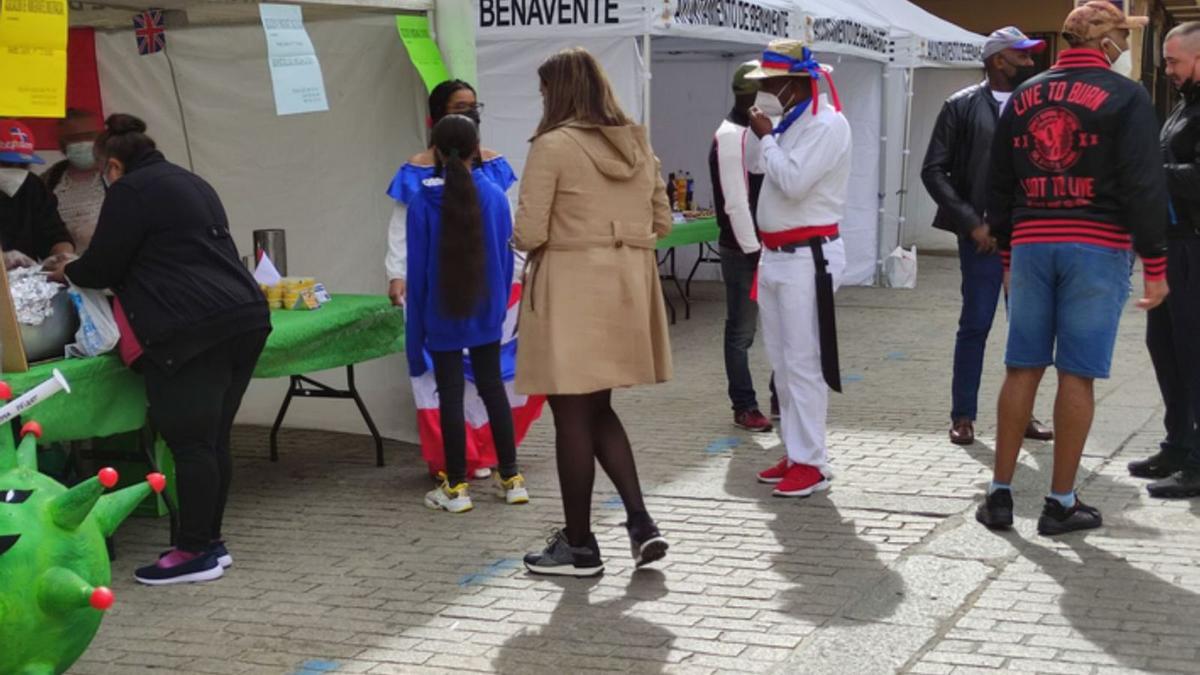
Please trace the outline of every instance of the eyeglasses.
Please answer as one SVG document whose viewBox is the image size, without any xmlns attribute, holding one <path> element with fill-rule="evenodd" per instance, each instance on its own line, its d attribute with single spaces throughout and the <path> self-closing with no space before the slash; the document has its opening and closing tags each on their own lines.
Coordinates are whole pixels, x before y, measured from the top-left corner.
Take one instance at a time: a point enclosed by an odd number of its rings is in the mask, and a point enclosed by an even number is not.
<svg viewBox="0 0 1200 675">
<path fill-rule="evenodd" d="M 477 102 L 476 104 L 469 106 L 460 106 L 447 110 L 451 114 L 459 114 L 467 112 L 481 112 L 485 108 L 485 104 L 481 102 Z"/>
</svg>

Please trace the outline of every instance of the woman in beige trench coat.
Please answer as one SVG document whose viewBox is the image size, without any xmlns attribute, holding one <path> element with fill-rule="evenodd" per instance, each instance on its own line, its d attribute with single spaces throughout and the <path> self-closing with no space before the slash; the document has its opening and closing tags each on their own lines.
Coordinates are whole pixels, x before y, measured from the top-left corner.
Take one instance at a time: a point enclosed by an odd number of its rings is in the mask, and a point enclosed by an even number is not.
<svg viewBox="0 0 1200 675">
<path fill-rule="evenodd" d="M 516 388 L 520 393 L 548 395 L 555 422 L 557 462 L 567 527 L 554 533 L 544 551 L 526 556 L 525 565 L 534 573 L 591 577 L 604 571 L 598 547 L 589 525 L 596 460 L 617 487 L 625 508 L 633 558 L 638 566 L 663 558 L 668 545 L 645 509 L 630 442 L 611 404 L 612 388 L 665 382 L 671 375 L 670 344 L 655 251 L 657 239 L 670 233 L 671 215 L 659 166 L 644 128 L 633 124 L 618 105 L 602 68 L 586 50 L 570 49 L 552 56 L 538 69 L 545 109 L 524 168 L 514 235 L 515 248 L 530 252 L 520 313 Z"/>
</svg>

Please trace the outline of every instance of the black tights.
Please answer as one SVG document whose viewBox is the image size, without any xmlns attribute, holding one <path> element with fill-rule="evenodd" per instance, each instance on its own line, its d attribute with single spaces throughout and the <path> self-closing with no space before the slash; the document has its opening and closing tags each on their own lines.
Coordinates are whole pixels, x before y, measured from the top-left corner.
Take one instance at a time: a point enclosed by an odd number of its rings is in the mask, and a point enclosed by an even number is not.
<svg viewBox="0 0 1200 675">
<path fill-rule="evenodd" d="M 611 406 L 611 389 L 582 395 L 553 395 L 548 398 L 553 413 L 556 432 L 556 456 L 569 542 L 574 546 L 584 546 L 590 534 L 590 519 L 592 495 L 597 460 L 619 492 L 631 524 L 648 519 L 630 443 L 622 424 Z"/>
<path fill-rule="evenodd" d="M 463 356 L 461 350 L 449 352 L 431 352 L 438 390 L 441 427 L 448 483 L 455 486 L 466 481 L 466 432 L 464 406 L 465 377 Z M 510 478 L 518 473 L 512 413 L 500 369 L 500 346 L 498 342 L 469 349 L 476 388 L 487 409 L 490 428 L 500 464 L 499 468 L 502 478 Z"/>
</svg>

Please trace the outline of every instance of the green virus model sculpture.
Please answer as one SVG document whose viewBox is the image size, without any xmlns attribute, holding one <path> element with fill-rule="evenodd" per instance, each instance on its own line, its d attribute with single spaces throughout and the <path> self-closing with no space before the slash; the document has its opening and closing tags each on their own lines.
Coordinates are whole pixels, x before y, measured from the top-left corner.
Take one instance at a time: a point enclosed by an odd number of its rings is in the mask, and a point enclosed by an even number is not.
<svg viewBox="0 0 1200 675">
<path fill-rule="evenodd" d="M 69 489 L 37 471 L 36 445 L 42 429 L 33 421 L 22 428 L 20 445 L 16 447 L 6 424 L 0 423 L 0 674 L 45 675 L 63 672 L 82 655 L 98 630 L 103 611 L 111 607 L 114 597 L 106 586 L 112 579 L 105 540 L 151 491 L 162 492 L 166 479 L 159 473 L 150 474 L 145 482 L 102 497 L 103 492 L 118 483 L 117 471 L 105 467 L 97 475 Z M 0 397 L 9 398 L 8 386 L 0 384 Z M 39 402 L 26 400 L 23 410 Z M 3 410 L 21 403 L 20 398 Z"/>
</svg>

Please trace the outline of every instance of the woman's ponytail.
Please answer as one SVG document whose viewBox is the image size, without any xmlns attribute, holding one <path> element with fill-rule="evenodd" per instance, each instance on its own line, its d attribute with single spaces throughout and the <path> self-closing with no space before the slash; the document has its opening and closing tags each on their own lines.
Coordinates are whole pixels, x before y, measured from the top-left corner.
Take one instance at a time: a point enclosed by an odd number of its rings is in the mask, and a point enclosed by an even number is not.
<svg viewBox="0 0 1200 675">
<path fill-rule="evenodd" d="M 486 296 L 485 279 L 486 275 L 482 215 L 477 191 L 471 171 L 462 160 L 475 155 L 479 147 L 478 130 L 473 121 L 463 115 L 449 115 L 440 120 L 433 129 L 432 142 L 442 159 L 445 189 L 442 201 L 442 224 L 440 237 L 439 260 L 440 277 L 438 283 L 443 310 L 451 318 L 466 318 L 472 315 Z"/>
</svg>

